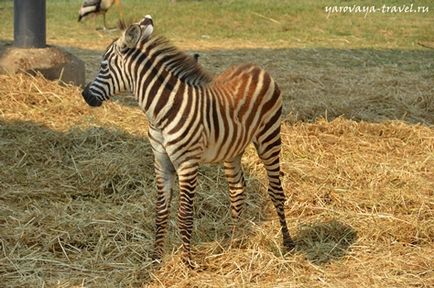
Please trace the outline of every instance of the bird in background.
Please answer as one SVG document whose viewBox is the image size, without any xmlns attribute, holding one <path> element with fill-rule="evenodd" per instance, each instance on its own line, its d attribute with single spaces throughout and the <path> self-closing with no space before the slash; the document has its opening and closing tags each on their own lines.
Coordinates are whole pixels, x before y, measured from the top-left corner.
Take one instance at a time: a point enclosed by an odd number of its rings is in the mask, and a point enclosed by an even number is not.
<svg viewBox="0 0 434 288">
<path fill-rule="evenodd" d="M 109 9 L 115 4 L 118 9 L 120 17 L 121 20 L 122 16 L 123 13 L 121 9 L 121 0 L 84 0 L 79 11 L 79 16 L 78 20 L 79 22 L 85 17 L 91 15 L 95 15 L 102 14 L 103 18 L 104 31 L 105 30 L 107 30 L 106 19 L 105 15 L 108 9 Z"/>
</svg>

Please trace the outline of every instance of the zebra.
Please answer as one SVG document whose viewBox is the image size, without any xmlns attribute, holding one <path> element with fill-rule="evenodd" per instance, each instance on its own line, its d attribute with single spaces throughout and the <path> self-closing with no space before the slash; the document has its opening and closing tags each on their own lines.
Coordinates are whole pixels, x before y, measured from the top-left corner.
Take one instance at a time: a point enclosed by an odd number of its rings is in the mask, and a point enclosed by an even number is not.
<svg viewBox="0 0 434 288">
<path fill-rule="evenodd" d="M 157 189 L 154 250 L 153 259 L 159 261 L 163 256 L 173 184 L 177 174 L 179 187 L 178 226 L 182 242 L 182 261 L 191 267 L 195 265 L 191 258 L 190 246 L 193 223 L 193 214 L 192 210 L 199 165 L 205 163 L 224 163 L 224 173 L 228 181 L 232 220 L 236 223 L 242 210 L 245 194 L 245 182 L 241 165 L 241 156 L 248 145 L 252 142 L 267 171 L 268 181 L 268 193 L 278 214 L 285 249 L 291 251 L 295 246 L 288 230 L 284 209 L 285 195 L 281 185 L 279 157 L 281 146 L 280 128 L 281 124 L 282 102 L 281 93 L 277 84 L 266 71 L 253 64 L 234 66 L 214 77 L 207 73 L 192 56 L 186 54 L 174 46 L 164 37 L 153 34 L 154 26 L 152 17 L 147 15 L 140 22 L 130 25 L 119 38 L 113 41 L 108 47 L 102 58 L 100 69 L 94 81 L 89 82 L 81 94 L 90 106 L 99 106 L 113 95 L 123 91 L 131 91 L 145 113 L 149 123 L 148 137 L 153 150 Z"/>
</svg>

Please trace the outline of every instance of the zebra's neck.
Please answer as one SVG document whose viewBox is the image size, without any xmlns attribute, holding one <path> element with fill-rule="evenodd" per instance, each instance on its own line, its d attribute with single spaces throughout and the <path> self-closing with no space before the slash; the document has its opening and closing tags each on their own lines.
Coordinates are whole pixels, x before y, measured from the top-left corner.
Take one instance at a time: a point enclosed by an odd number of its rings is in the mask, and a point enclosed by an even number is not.
<svg viewBox="0 0 434 288">
<path fill-rule="evenodd" d="M 178 94 L 178 90 L 182 90 L 182 93 L 187 93 L 187 90 L 195 90 L 201 87 L 205 87 L 212 81 L 212 77 L 206 72 L 201 67 L 191 56 L 182 52 L 172 45 L 164 38 L 158 36 L 150 39 L 141 45 L 141 49 L 135 49 L 129 52 L 129 59 L 126 64 L 130 73 L 130 77 L 133 91 L 139 104 L 146 113 L 150 121 L 157 121 L 159 117 L 162 117 L 161 113 L 169 109 L 171 105 L 179 105 L 178 101 L 182 100 L 182 97 L 174 97 Z"/>
<path fill-rule="evenodd" d="M 135 68 L 139 70 L 141 66 L 147 66 L 144 68 L 153 69 L 163 67 L 169 72 L 182 81 L 190 85 L 199 86 L 203 86 L 208 84 L 213 80 L 211 75 L 202 68 L 193 57 L 185 53 L 174 46 L 165 38 L 161 36 L 154 36 L 146 40 L 139 46 L 140 48 L 133 49 L 129 52 L 130 64 L 137 64 L 129 66 L 133 69 Z"/>
</svg>

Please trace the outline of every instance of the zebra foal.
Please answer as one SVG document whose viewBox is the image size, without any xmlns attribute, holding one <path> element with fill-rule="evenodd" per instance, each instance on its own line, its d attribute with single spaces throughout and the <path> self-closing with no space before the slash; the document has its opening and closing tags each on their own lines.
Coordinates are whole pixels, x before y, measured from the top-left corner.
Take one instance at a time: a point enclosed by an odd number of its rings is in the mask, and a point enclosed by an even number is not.
<svg viewBox="0 0 434 288">
<path fill-rule="evenodd" d="M 156 203 L 156 228 L 154 256 L 157 260 L 162 256 L 172 193 L 172 186 L 177 174 L 179 190 L 178 225 L 183 245 L 183 260 L 191 266 L 190 243 L 193 224 L 193 216 L 192 211 L 198 168 L 201 163 L 224 163 L 224 170 L 228 181 L 231 205 L 231 214 L 235 223 L 239 216 L 244 202 L 244 179 L 241 167 L 241 157 L 248 144 L 253 142 L 260 158 L 266 167 L 269 182 L 268 193 L 276 209 L 280 222 L 284 246 L 290 251 L 295 245 L 289 234 L 284 213 L 285 196 L 281 186 L 279 156 L 281 145 L 280 133 L 282 101 L 279 88 L 269 74 L 257 66 L 248 64 L 231 68 L 214 78 L 205 72 L 194 58 L 178 50 L 162 37 L 153 35 L 153 22 L 151 16 L 146 16 L 143 20 L 128 27 L 119 39 L 112 42 L 104 53 L 100 69 L 94 81 L 88 84 L 82 94 L 86 102 L 92 106 L 99 106 L 112 95 L 126 90 L 131 91 L 146 114 L 149 122 L 149 138 L 155 158 L 155 170 L 158 193 Z"/>
</svg>

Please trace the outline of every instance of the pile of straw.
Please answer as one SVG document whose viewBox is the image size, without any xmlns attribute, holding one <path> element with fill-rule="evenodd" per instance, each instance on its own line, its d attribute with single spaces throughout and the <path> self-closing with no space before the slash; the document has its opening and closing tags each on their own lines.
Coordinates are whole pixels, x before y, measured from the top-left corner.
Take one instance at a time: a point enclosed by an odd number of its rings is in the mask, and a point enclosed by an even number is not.
<svg viewBox="0 0 434 288">
<path fill-rule="evenodd" d="M 283 183 L 288 197 L 286 211 L 290 230 L 296 241 L 296 252 L 282 256 L 278 219 L 266 194 L 266 178 L 262 166 L 251 147 L 243 159 L 247 182 L 247 200 L 241 222 L 233 240 L 229 238 L 230 225 L 229 200 L 222 169 L 217 166 L 206 166 L 201 169 L 196 201 L 193 243 L 193 257 L 199 266 L 196 270 L 187 270 L 179 259 L 179 241 L 175 217 L 177 201 L 175 196 L 165 257 L 160 265 L 153 266 L 149 257 L 153 241 L 155 186 L 152 155 L 146 135 L 147 123 L 144 115 L 127 100 L 107 103 L 98 109 L 89 108 L 81 98 L 79 89 L 50 82 L 38 77 L 19 76 L 0 76 L 0 246 L 0 282 L 7 287 L 314 287 L 432 287 L 434 283 L 433 261 L 434 249 L 434 133 L 431 118 L 418 114 L 424 124 L 412 124 L 403 121 L 359 122 L 340 117 L 331 121 L 309 118 L 313 123 L 286 121 L 282 127 L 283 147 L 282 155 Z M 396 107 L 388 104 L 393 98 L 375 99 L 377 112 L 393 115 L 393 111 L 380 111 Z M 299 94 L 303 81 L 317 81 L 313 76 L 299 81 L 292 74 L 293 92 Z M 308 108 L 297 111 L 305 116 L 310 112 Z M 425 111 L 428 116 L 433 106 L 426 106 Z"/>
</svg>

